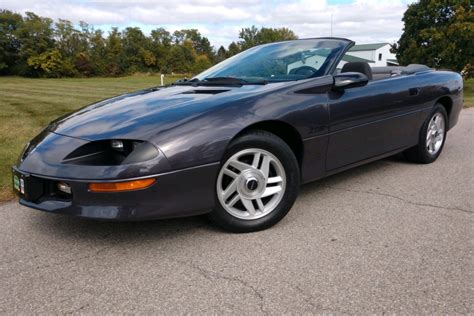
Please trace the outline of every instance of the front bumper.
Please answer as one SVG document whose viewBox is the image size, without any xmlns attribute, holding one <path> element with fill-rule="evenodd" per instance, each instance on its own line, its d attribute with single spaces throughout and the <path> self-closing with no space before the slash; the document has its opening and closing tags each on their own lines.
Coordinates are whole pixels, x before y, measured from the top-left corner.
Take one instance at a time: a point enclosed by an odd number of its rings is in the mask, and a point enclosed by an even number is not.
<svg viewBox="0 0 474 316">
<path fill-rule="evenodd" d="M 101 182 L 101 180 L 90 180 L 49 177 L 40 175 L 27 173 L 14 167 L 14 172 L 29 178 L 37 185 L 41 187 L 41 193 L 29 196 L 19 193 L 21 205 L 51 213 L 66 214 L 96 219 L 129 221 L 189 216 L 206 213 L 214 207 L 214 188 L 219 166 L 219 162 L 201 166 L 150 176 L 158 180 L 151 186 L 142 190 L 108 193 L 95 193 L 89 191 L 88 184 L 92 182 Z M 71 188 L 71 195 L 58 194 L 54 189 L 58 182 L 67 183 Z M 110 181 L 128 181 L 133 179 L 108 180 Z"/>
</svg>

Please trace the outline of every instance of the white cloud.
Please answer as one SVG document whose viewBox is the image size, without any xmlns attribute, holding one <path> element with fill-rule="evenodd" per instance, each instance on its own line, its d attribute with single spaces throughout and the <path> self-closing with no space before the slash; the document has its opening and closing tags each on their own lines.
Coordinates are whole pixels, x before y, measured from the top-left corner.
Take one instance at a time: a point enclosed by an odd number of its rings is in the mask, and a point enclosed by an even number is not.
<svg viewBox="0 0 474 316">
<path fill-rule="evenodd" d="M 125 0 L 79 0 L 71 1 L 49 0 L 38 1 L 34 0 L 2 0 L 2 7 L 11 10 L 23 13 L 29 11 L 56 19 L 61 18 L 70 20 L 76 23 L 82 20 L 99 27 L 107 25 L 125 26 L 134 25 L 146 25 L 148 29 L 156 27 L 164 27 L 171 30 L 192 27 L 197 28 L 210 39 L 213 45 L 218 46 L 222 44 L 226 45 L 237 38 L 239 29 L 253 25 L 291 28 L 301 38 L 307 37 L 330 36 L 331 30 L 331 14 L 332 18 L 333 36 L 350 38 L 358 42 L 392 42 L 398 40 L 403 28 L 401 19 L 408 3 L 414 0 L 355 0 L 351 3 L 333 4 L 338 1 L 318 0 L 290 0 L 286 1 L 268 0 L 259 2 L 252 0 L 195 0 L 165 1 L 139 0 L 135 1 Z"/>
</svg>

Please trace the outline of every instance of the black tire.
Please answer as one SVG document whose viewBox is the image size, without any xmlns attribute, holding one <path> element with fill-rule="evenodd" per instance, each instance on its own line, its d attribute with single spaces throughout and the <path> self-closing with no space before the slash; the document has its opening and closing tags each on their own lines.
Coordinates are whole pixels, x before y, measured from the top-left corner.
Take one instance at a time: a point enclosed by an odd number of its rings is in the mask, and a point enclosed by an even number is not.
<svg viewBox="0 0 474 316">
<path fill-rule="evenodd" d="M 254 130 L 242 135 L 233 141 L 228 147 L 221 162 L 221 171 L 226 162 L 234 155 L 247 149 L 260 149 L 270 153 L 277 158 L 283 167 L 286 179 L 286 185 L 281 199 L 271 212 L 258 219 L 241 219 L 230 214 L 223 206 L 217 195 L 219 178 L 216 179 L 215 194 L 216 206 L 209 216 L 213 222 L 225 230 L 238 233 L 252 232 L 262 230 L 270 227 L 276 224 L 286 215 L 293 205 L 298 193 L 300 181 L 300 175 L 299 166 L 294 154 L 290 148 L 282 139 L 271 133 L 260 130 Z"/>
<path fill-rule="evenodd" d="M 412 162 L 424 164 L 432 163 L 438 158 L 442 151 L 446 141 L 448 126 L 448 117 L 445 108 L 440 104 L 436 104 L 433 109 L 431 113 L 423 124 L 419 134 L 419 140 L 417 145 L 403 152 L 406 159 Z M 444 120 L 445 125 L 444 132 L 444 136 L 442 141 L 441 146 L 435 153 L 430 153 L 428 149 L 426 141 L 427 137 L 428 130 L 430 122 L 437 114 L 441 114 Z"/>
</svg>

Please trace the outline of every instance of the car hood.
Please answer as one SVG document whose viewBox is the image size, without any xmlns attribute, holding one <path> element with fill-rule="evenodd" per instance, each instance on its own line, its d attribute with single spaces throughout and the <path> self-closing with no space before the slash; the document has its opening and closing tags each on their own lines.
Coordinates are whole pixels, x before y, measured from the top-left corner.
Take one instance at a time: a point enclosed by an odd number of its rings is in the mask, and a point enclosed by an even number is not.
<svg viewBox="0 0 474 316">
<path fill-rule="evenodd" d="M 181 124 L 185 122 L 234 100 L 253 95 L 264 90 L 269 90 L 266 86 L 251 85 L 239 87 L 210 87 L 174 86 L 148 89 L 122 95 L 96 103 L 53 121 L 48 128 L 52 132 L 63 135 L 91 141 L 95 140 L 115 138 L 132 139 L 148 139 L 155 134 Z"/>
<path fill-rule="evenodd" d="M 51 123 L 48 129 L 52 132 L 63 135 L 90 141 L 113 138 L 124 139 L 137 139 L 146 140 L 163 131 L 185 123 L 214 109 L 236 101 L 240 101 L 244 98 L 252 97 L 276 88 L 281 85 L 280 83 L 264 85 L 247 85 L 236 87 L 219 86 L 215 87 L 201 86 L 197 87 L 189 86 L 174 86 L 148 89 L 122 95 L 93 104 L 57 120 Z"/>
</svg>

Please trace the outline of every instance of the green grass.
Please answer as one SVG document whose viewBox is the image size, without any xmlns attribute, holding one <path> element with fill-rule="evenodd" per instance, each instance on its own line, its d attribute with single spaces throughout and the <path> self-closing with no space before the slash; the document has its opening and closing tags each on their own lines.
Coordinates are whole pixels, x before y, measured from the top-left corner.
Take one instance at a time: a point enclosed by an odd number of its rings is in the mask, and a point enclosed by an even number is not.
<svg viewBox="0 0 474 316">
<path fill-rule="evenodd" d="M 6 201 L 12 198 L 10 171 L 25 144 L 52 120 L 60 116 L 79 108 L 102 99 L 123 93 L 159 85 L 160 81 L 159 76 L 136 75 L 127 77 L 113 78 L 50 79 L 31 79 L 16 77 L 0 77 L 0 201 Z M 474 79 L 466 80 L 464 88 L 465 107 L 474 107 Z M 178 79 L 177 77 L 166 77 L 166 84 Z"/>
<path fill-rule="evenodd" d="M 474 79 L 470 79 L 465 81 L 464 82 L 464 107 L 474 107 Z"/>
<path fill-rule="evenodd" d="M 136 75 L 127 77 L 113 78 L 47 79 L 32 79 L 16 77 L 0 77 L 0 201 L 6 201 L 14 198 L 11 189 L 11 167 L 15 162 L 25 144 L 51 121 L 60 116 L 97 101 L 116 95 L 148 87 L 158 86 L 160 82 L 160 76 Z M 165 77 L 167 83 L 173 82 L 179 78 L 176 77 Z"/>
</svg>

